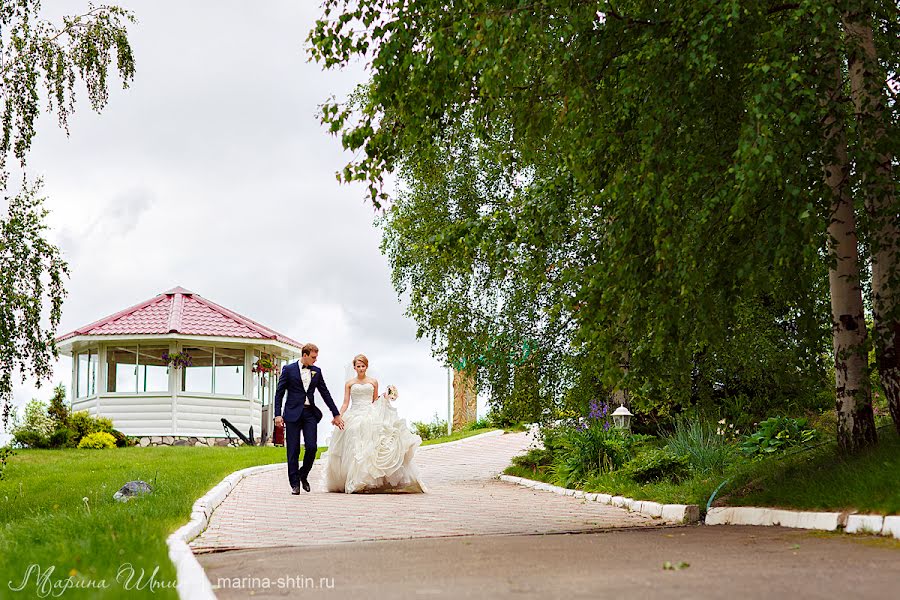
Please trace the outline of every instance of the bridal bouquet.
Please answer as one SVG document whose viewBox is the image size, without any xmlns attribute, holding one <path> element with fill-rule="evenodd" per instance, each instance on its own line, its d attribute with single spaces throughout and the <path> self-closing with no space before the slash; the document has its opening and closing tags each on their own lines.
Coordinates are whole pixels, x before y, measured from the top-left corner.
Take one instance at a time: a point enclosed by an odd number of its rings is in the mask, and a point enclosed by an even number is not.
<svg viewBox="0 0 900 600">
<path fill-rule="evenodd" d="M 388 385 L 387 389 L 383 396 L 389 400 L 394 401 L 398 396 L 397 387 L 393 385 Z"/>
</svg>

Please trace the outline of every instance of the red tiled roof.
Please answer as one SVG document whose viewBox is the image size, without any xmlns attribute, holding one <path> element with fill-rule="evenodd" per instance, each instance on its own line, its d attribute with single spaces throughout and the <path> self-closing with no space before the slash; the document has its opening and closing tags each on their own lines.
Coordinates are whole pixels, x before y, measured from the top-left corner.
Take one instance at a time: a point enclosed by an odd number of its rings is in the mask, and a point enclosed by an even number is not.
<svg viewBox="0 0 900 600">
<path fill-rule="evenodd" d="M 178 333 L 186 335 L 270 339 L 300 348 L 301 344 L 292 339 L 180 287 L 176 287 L 151 299 L 87 325 L 56 339 L 57 343 L 76 336 L 105 335 L 144 335 Z"/>
</svg>

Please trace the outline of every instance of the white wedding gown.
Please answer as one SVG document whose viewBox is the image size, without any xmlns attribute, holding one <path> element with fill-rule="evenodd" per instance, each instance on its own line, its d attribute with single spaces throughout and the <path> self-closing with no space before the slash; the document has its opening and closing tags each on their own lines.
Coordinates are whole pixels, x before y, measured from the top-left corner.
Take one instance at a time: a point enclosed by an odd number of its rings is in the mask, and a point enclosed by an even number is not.
<svg viewBox="0 0 900 600">
<path fill-rule="evenodd" d="M 427 491 L 413 461 L 416 450 L 421 444 L 421 438 L 410 431 L 405 420 L 400 418 L 388 399 L 381 396 L 373 403 L 374 386 L 370 383 L 353 383 L 350 390 L 351 406 L 343 415 L 345 425 L 344 430 L 334 429 L 327 451 L 323 457 L 325 461 L 323 478 L 328 491 L 352 493 L 363 492 L 403 492 L 418 493 Z"/>
</svg>

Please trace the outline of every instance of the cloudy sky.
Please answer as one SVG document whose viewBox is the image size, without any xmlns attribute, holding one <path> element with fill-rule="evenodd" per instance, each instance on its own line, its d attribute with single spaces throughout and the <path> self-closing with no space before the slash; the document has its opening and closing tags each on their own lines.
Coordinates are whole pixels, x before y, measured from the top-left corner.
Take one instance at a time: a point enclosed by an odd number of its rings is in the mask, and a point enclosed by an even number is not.
<svg viewBox="0 0 900 600">
<path fill-rule="evenodd" d="M 138 72 L 128 91 L 114 82 L 108 107 L 99 115 L 91 112 L 83 96 L 67 136 L 45 117 L 29 161 L 32 174 L 43 176 L 53 234 L 72 270 L 59 333 L 64 333 L 177 286 L 181 286 L 299 340 L 317 342 L 326 382 L 332 390 L 341 390 L 345 365 L 358 351 L 368 354 L 374 375 L 399 387 L 398 409 L 410 420 L 429 420 L 437 412 L 447 415 L 447 373 L 432 356 L 428 342 L 415 340 L 415 328 L 391 286 L 387 260 L 379 251 L 380 235 L 361 186 L 338 185 L 334 175 L 350 158 L 317 122 L 317 107 L 333 95 L 341 98 L 365 77 L 364 64 L 339 72 L 327 72 L 307 60 L 305 38 L 319 12 L 316 1 L 265 0 L 260 2 L 125 0 L 116 3 L 133 11 L 139 21 L 130 31 Z M 50 397 L 47 386 L 38 392 L 30 382 L 14 391 L 19 406 L 33 396 Z M 70 360 L 62 358 L 53 379 L 69 385 Z M 88 3 L 82 2 L 44 3 L 45 9 L 73 11 Z"/>
</svg>

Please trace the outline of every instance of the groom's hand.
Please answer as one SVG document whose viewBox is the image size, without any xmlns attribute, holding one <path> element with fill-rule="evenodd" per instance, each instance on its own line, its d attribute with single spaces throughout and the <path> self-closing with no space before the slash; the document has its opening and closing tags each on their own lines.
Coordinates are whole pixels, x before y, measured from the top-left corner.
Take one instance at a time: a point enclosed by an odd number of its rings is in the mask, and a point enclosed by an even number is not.
<svg viewBox="0 0 900 600">
<path fill-rule="evenodd" d="M 341 416 L 339 415 L 332 419 L 332 424 L 336 426 L 341 430 L 345 429 L 344 428 L 344 422 Z"/>
</svg>

